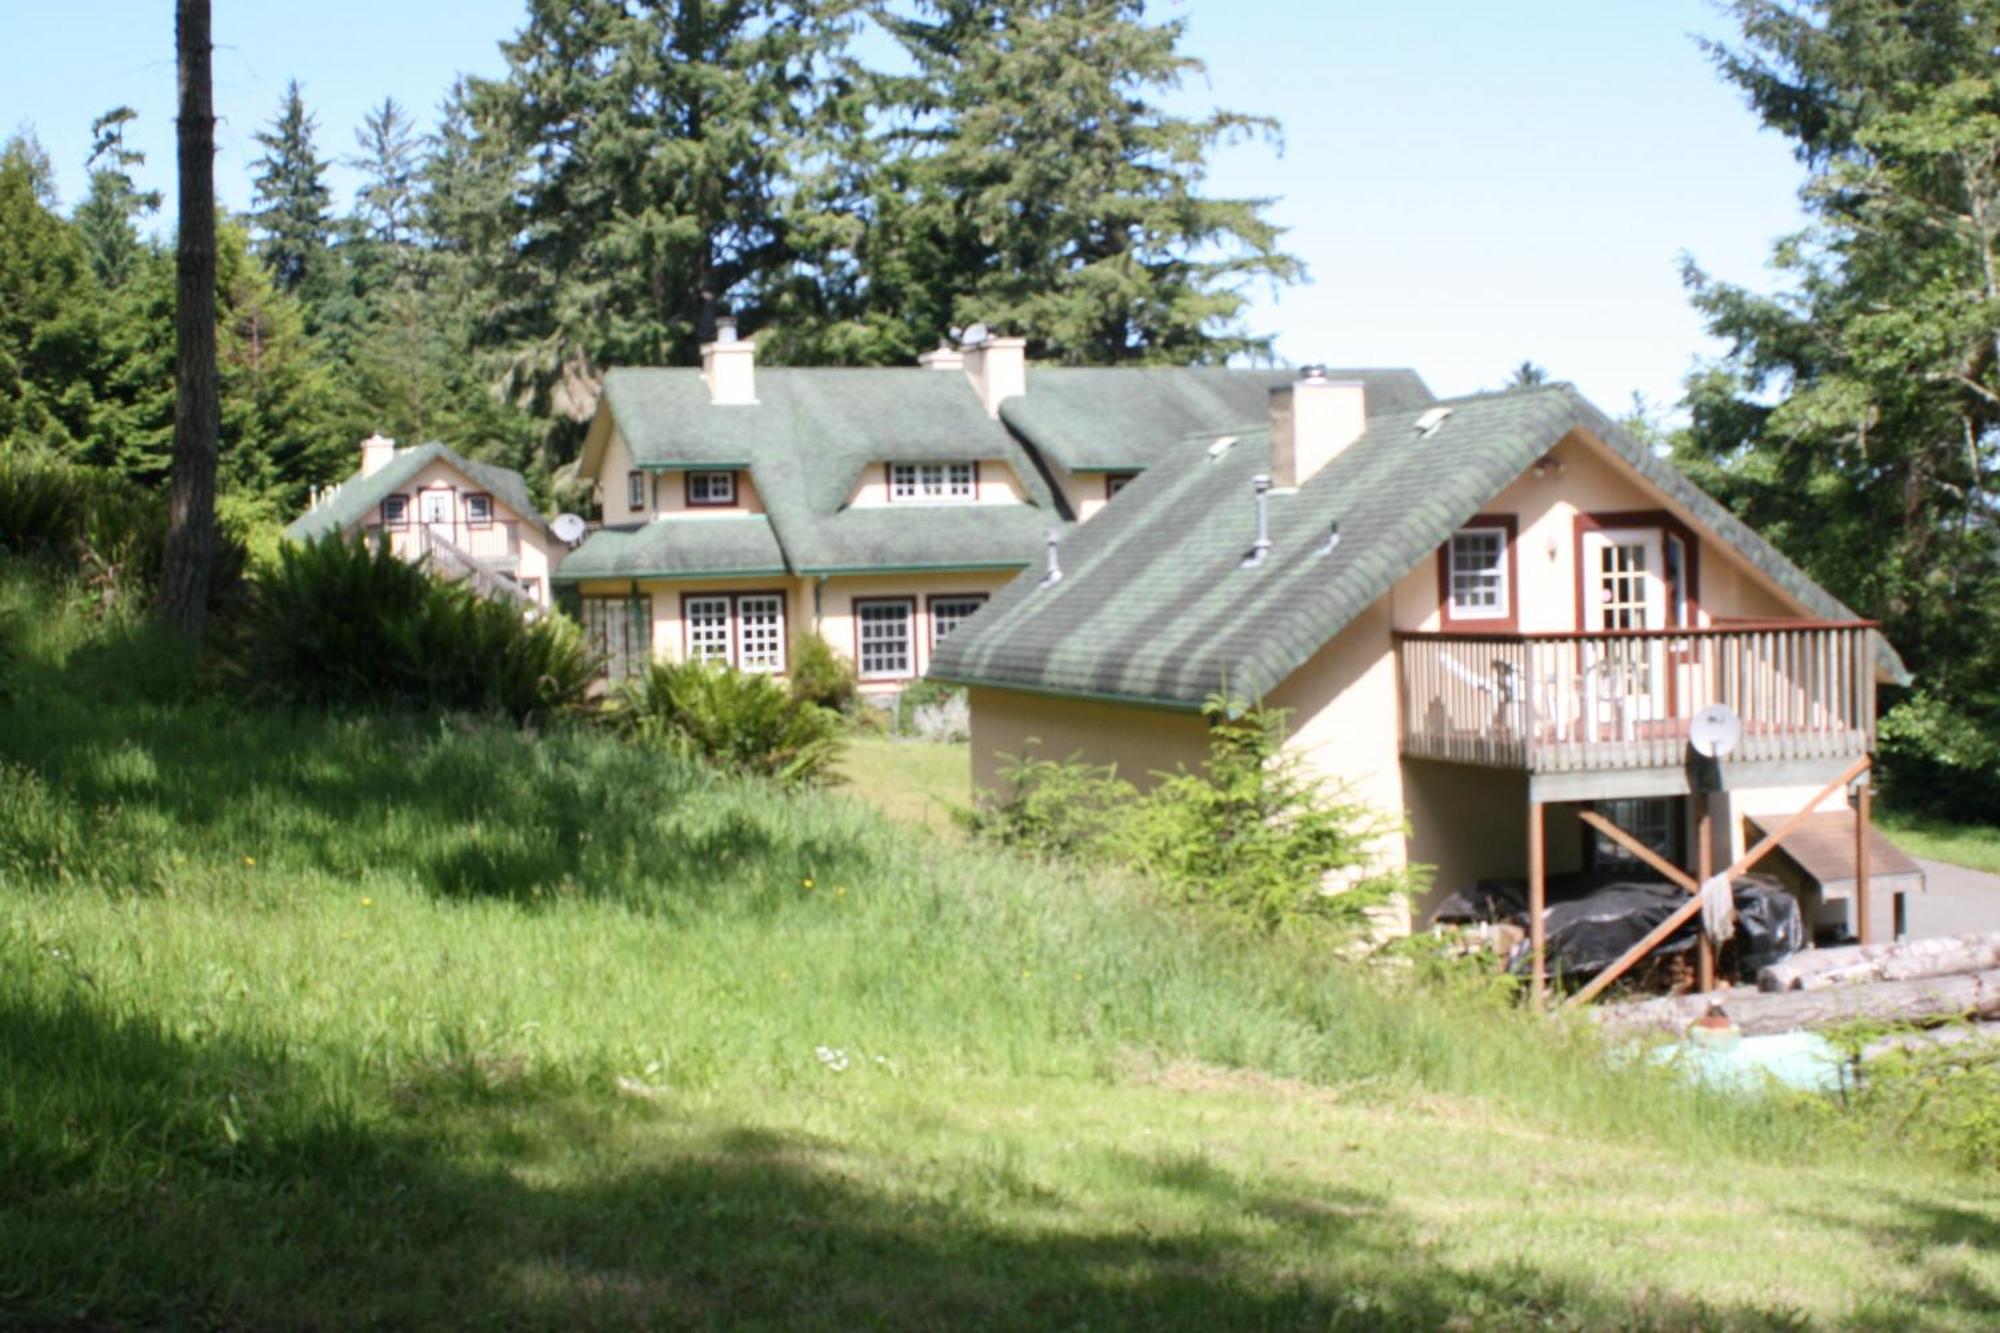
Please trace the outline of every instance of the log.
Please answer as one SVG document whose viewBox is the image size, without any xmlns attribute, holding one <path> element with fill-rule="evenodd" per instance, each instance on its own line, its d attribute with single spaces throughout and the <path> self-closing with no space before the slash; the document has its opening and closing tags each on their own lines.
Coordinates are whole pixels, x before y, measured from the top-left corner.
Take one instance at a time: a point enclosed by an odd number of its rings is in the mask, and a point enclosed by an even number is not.
<svg viewBox="0 0 2000 1333">
<path fill-rule="evenodd" d="M 1760 970 L 1757 980 L 1760 991 L 1804 990 L 1878 980 L 1904 980 L 2000 967 L 2000 931 L 1872 945 L 1861 945 L 1802 951 Z"/>
<path fill-rule="evenodd" d="M 1920 1052 L 1966 1046 L 1973 1048 L 1969 1054 L 1982 1056 L 1987 1054 L 1986 1048 L 2000 1042 L 2000 1022 L 1976 1022 L 1971 1024 L 1946 1026 L 1923 1031 L 1896 1033 L 1870 1041 L 1861 1048 L 1859 1059 L 1863 1063 L 1897 1052 Z"/>
<path fill-rule="evenodd" d="M 1859 1020 L 1896 1021 L 1941 1020 L 1963 1017 L 2000 1020 L 2000 967 L 1975 973 L 1780 992 L 1765 992 L 1744 988 L 1601 1007 L 1594 1014 L 1600 1026 L 1619 1035 L 1669 1034 L 1678 1037 L 1715 1002 L 1746 1035 L 1763 1035 L 1805 1029 L 1832 1027 Z"/>
</svg>

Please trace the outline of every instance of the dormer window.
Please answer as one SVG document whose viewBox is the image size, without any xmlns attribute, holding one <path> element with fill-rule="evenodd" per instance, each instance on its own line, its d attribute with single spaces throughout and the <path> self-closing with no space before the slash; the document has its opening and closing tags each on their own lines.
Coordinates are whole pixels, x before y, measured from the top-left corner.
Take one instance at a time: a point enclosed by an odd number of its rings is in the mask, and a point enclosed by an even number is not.
<svg viewBox="0 0 2000 1333">
<path fill-rule="evenodd" d="M 892 501 L 950 502 L 975 500 L 978 492 L 978 465 L 972 462 L 948 462 L 944 463 L 890 463 L 889 468 L 889 493 Z"/>
<path fill-rule="evenodd" d="M 731 471 L 691 471 L 685 474 L 686 486 L 686 502 L 689 507 L 726 507 L 736 505 L 735 473 Z"/>
</svg>

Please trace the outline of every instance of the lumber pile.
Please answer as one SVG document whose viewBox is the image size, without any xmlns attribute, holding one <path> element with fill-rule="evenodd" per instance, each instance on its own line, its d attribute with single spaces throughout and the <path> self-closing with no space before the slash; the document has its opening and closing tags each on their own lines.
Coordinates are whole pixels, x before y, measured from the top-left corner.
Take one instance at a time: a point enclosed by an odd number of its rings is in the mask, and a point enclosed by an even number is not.
<svg viewBox="0 0 2000 1333">
<path fill-rule="evenodd" d="M 1815 990 L 1827 987 L 1950 975 L 2000 967 L 2000 932 L 1801 951 L 1760 970 L 1757 980 L 1759 991 Z"/>
<path fill-rule="evenodd" d="M 1717 1003 L 1746 1036 L 1837 1026 L 1861 1020 L 1889 1022 L 1941 1022 L 1959 1019 L 2000 1020 L 2000 966 L 1977 971 L 1786 990 L 1735 989 L 1604 1006 L 1593 1012 L 1600 1025 L 1619 1034 L 1638 1035 L 1657 1033 L 1678 1036 Z"/>
</svg>

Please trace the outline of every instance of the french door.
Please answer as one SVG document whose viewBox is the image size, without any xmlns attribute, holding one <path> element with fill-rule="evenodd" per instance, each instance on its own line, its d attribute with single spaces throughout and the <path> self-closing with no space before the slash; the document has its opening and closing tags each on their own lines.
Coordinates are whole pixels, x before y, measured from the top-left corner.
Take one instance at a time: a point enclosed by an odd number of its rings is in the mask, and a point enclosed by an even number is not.
<svg viewBox="0 0 2000 1333">
<path fill-rule="evenodd" d="M 1582 546 L 1583 608 L 1586 622 L 1578 628 L 1597 631 L 1652 631 L 1669 628 L 1670 604 L 1664 533 L 1658 528 L 1596 529 L 1585 533 Z M 1595 639 L 1585 642 L 1585 721 L 1592 740 L 1635 739 L 1639 726 L 1668 716 L 1670 686 L 1665 639 L 1635 638 L 1627 640 Z"/>
</svg>

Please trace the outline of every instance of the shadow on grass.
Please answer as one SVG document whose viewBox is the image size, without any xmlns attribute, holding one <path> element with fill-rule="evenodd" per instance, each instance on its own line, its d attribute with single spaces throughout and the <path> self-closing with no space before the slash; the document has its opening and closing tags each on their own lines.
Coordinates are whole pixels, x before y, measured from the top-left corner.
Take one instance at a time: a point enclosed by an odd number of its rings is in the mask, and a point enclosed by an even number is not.
<svg viewBox="0 0 2000 1333">
<path fill-rule="evenodd" d="M 697 1109 L 578 1090 L 489 1083 L 475 1094 L 441 1076 L 413 1087 L 399 1112 L 329 1114 L 337 1094 L 276 1053 L 108 1021 L 83 997 L 46 1007 L 0 991 L 0 1104 L 7 1114 L 0 1208 L 0 1324 L 75 1318 L 129 1325 L 296 1327 L 1192 1328 L 1789 1328 L 1784 1313 L 1605 1296 L 1521 1263 L 1474 1271 L 1439 1262 L 1414 1240 L 1408 1220 L 1380 1195 L 1255 1186 L 1200 1158 L 1125 1156 L 1120 1167 L 1148 1187 L 1205 1201 L 1202 1223 L 1101 1218 L 1063 1187 L 1013 1190 L 974 1164 L 925 1163 L 920 1188 L 863 1183 L 899 1177 L 849 1155 L 837 1141 L 714 1120 Z"/>
<path fill-rule="evenodd" d="M 55 803 L 52 830 L 0 825 L 0 861 L 35 867 L 51 864 L 54 847 L 70 877 L 141 892 L 158 870 L 156 829 L 139 838 L 127 831 L 134 808 L 158 814 L 176 847 L 227 864 L 249 856 L 263 864 L 350 878 L 400 867 L 437 895 L 534 903 L 588 896 L 669 914 L 729 899 L 742 910 L 772 911 L 802 874 L 860 875 L 874 854 L 851 829 L 823 827 L 770 793 L 581 729 L 538 738 L 466 718 L 387 713 L 336 717 L 243 707 L 183 691 L 169 702 L 149 700 L 142 678 L 145 634 L 107 635 L 56 664 L 27 657 L 10 674 L 13 702 L 0 702 L 0 756 L 36 772 Z"/>
</svg>

